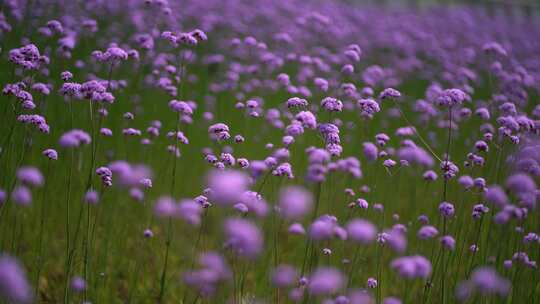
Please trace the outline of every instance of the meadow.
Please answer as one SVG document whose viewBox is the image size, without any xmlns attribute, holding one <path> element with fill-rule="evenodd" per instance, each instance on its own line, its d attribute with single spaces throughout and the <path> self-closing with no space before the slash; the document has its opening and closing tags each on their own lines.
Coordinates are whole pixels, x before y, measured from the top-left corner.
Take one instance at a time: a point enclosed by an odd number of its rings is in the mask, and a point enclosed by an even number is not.
<svg viewBox="0 0 540 304">
<path fill-rule="evenodd" d="M 540 168 L 540 15 L 463 5 L 370 5 L 345 1 L 137 0 L 110 1 L 0 0 L 0 303 L 322 303 L 326 304 L 473 303 L 540 303 L 540 217 L 538 211 Z"/>
</svg>

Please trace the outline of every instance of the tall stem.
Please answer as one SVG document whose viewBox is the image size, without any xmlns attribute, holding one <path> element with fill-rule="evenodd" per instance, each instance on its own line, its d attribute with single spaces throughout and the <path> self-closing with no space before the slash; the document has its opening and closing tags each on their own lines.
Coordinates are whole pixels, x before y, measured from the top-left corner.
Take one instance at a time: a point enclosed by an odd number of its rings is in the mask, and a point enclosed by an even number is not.
<svg viewBox="0 0 540 304">
<path fill-rule="evenodd" d="M 50 165 L 51 161 L 47 161 L 47 167 L 45 175 L 45 186 L 43 191 L 42 200 L 41 212 L 40 219 L 40 224 L 38 241 L 37 258 L 37 266 L 35 288 L 35 298 L 38 299 L 39 293 L 39 280 L 42 268 L 43 268 L 43 259 L 42 248 L 44 232 L 44 228 L 47 216 L 47 205 L 46 198 L 47 190 L 49 182 L 48 180 L 50 169 Z"/>
<path fill-rule="evenodd" d="M 64 302 L 65 304 L 69 303 L 69 290 L 68 286 L 70 271 L 70 264 L 69 260 L 70 252 L 70 209 L 71 187 L 73 175 L 73 168 L 75 165 L 75 159 L 74 150 L 71 150 L 71 164 L 69 168 L 68 178 L 67 185 L 67 192 L 65 204 L 65 223 L 66 241 L 65 256 L 66 254 L 65 269 L 65 275 L 64 298 Z"/>
</svg>

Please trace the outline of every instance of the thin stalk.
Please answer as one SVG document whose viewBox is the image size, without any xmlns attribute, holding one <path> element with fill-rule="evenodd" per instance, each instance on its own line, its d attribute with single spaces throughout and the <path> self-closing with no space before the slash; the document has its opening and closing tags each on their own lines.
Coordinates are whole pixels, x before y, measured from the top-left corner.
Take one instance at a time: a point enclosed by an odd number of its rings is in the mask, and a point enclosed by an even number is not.
<svg viewBox="0 0 540 304">
<path fill-rule="evenodd" d="M 73 168 L 75 165 L 75 159 L 74 150 L 71 150 L 71 163 L 69 169 L 67 185 L 67 193 L 65 203 L 65 223 L 66 241 L 65 256 L 66 254 L 65 271 L 65 275 L 64 298 L 64 303 L 67 304 L 69 301 L 69 290 L 68 286 L 70 270 L 69 268 L 70 244 L 70 209 L 71 187 L 73 175 Z"/>
<path fill-rule="evenodd" d="M 48 178 L 49 178 L 50 166 L 51 161 L 47 161 L 47 167 L 45 175 L 45 185 L 43 191 L 42 198 L 41 203 L 42 201 L 40 220 L 40 224 L 38 241 L 37 258 L 37 267 L 35 283 L 35 298 L 38 299 L 39 291 L 39 280 L 42 268 L 43 268 L 43 256 L 42 251 L 43 245 L 42 247 L 44 236 L 44 228 L 47 216 L 47 207 L 46 196 L 49 183 Z"/>
<path fill-rule="evenodd" d="M 310 238 L 306 236 L 306 242 L 305 246 L 303 262 L 301 270 L 301 275 L 302 277 L 305 273 L 307 260 L 308 253 L 312 247 L 312 243 Z M 316 190 L 316 197 L 314 215 L 313 213 L 312 220 L 314 220 L 317 216 L 317 214 L 319 205 L 321 190 L 321 183 L 317 183 Z"/>
<path fill-rule="evenodd" d="M 415 133 L 419 139 L 429 152 L 440 162 L 442 162 L 441 158 L 439 157 L 427 143 L 417 130 L 415 126 L 414 131 Z M 404 114 L 400 107 L 398 103 L 394 100 L 395 105 L 396 105 L 401 116 L 409 125 L 414 126 L 407 118 Z"/>
</svg>

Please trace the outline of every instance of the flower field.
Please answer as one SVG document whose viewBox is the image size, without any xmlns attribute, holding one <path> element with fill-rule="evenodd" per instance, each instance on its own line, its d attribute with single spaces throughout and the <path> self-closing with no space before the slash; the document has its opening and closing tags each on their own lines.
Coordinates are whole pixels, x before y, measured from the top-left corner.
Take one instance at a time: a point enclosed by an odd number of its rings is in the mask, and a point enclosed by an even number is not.
<svg viewBox="0 0 540 304">
<path fill-rule="evenodd" d="M 473 303 L 540 303 L 540 215 L 538 210 L 540 168 L 540 13 L 462 5 L 363 4 L 349 1 L 89 0 L 0 0 L 0 303 L 322 303 L 326 304 Z"/>
</svg>

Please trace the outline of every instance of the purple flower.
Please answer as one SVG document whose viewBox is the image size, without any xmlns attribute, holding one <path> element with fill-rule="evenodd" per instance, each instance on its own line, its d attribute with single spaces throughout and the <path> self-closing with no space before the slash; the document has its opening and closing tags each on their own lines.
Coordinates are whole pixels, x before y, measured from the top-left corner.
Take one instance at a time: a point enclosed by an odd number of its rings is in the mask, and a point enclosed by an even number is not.
<svg viewBox="0 0 540 304">
<path fill-rule="evenodd" d="M 379 98 L 384 100 L 385 99 L 397 99 L 401 97 L 401 93 L 397 90 L 392 88 L 386 88 L 379 94 Z"/>
<path fill-rule="evenodd" d="M 352 219 L 346 226 L 348 237 L 351 240 L 360 244 L 366 245 L 372 242 L 376 239 L 377 233 L 377 228 L 371 223 L 365 220 L 361 219 Z"/>
<path fill-rule="evenodd" d="M 288 232 L 295 235 L 304 235 L 306 232 L 302 224 L 298 223 L 294 223 L 290 225 L 288 229 Z"/>
<path fill-rule="evenodd" d="M 367 284 L 368 288 L 375 289 L 373 288 L 377 288 L 378 284 L 378 281 L 374 278 L 371 277 L 367 279 Z"/>
<path fill-rule="evenodd" d="M 439 206 L 439 211 L 443 217 L 448 218 L 454 217 L 453 216 L 455 212 L 454 205 L 448 202 L 442 202 Z"/>
<path fill-rule="evenodd" d="M 311 193 L 303 188 L 296 186 L 291 186 L 281 190 L 279 198 L 279 206 L 281 215 L 287 219 L 292 220 L 300 220 L 311 211 L 312 206 L 313 202 L 313 197 Z"/>
<path fill-rule="evenodd" d="M 423 178 L 424 180 L 429 181 L 434 181 L 436 180 L 438 176 L 437 176 L 436 172 L 432 171 L 433 170 L 429 170 L 425 172 L 424 171 Z"/>
<path fill-rule="evenodd" d="M 177 210 L 179 217 L 186 221 L 188 223 L 194 226 L 200 225 L 201 220 L 201 216 L 203 209 L 201 205 L 192 200 L 181 200 L 177 206 Z"/>
<path fill-rule="evenodd" d="M 417 235 L 420 239 L 424 240 L 432 238 L 438 235 L 438 231 L 434 226 L 424 225 L 426 226 L 422 226 L 418 231 Z"/>
<path fill-rule="evenodd" d="M 345 281 L 344 275 L 338 270 L 334 268 L 324 267 L 316 269 L 314 273 L 310 276 L 308 288 L 309 293 L 316 296 L 323 295 L 327 295 L 332 294 L 338 291 L 343 285 Z"/>
<path fill-rule="evenodd" d="M 536 184 L 532 178 L 529 175 L 521 173 L 517 173 L 507 178 L 505 185 L 508 188 L 513 191 L 513 192 L 518 194 L 523 193 L 532 192 L 536 190 Z"/>
<path fill-rule="evenodd" d="M 366 158 L 369 162 L 371 162 L 375 161 L 378 157 L 378 149 L 376 145 L 370 142 L 366 142 L 364 143 L 363 144 L 363 151 Z"/>
<path fill-rule="evenodd" d="M 286 104 L 288 108 L 294 108 L 303 107 L 307 107 L 308 105 L 308 101 L 304 99 L 297 97 L 293 97 L 288 99 Z"/>
<path fill-rule="evenodd" d="M 154 232 L 153 234 L 152 230 L 149 229 L 145 229 L 143 233 L 143 234 L 146 238 L 150 238 L 154 236 Z"/>
<path fill-rule="evenodd" d="M 505 57 L 508 55 L 506 51 L 502 45 L 496 42 L 487 42 L 489 43 L 485 43 L 482 47 L 482 50 L 488 54 L 491 54 L 496 55 L 501 57 Z"/>
<path fill-rule="evenodd" d="M 25 186 L 17 186 L 13 191 L 11 194 L 11 197 L 15 203 L 19 204 L 22 206 L 28 206 L 31 204 L 32 200 L 32 194 L 30 190 Z"/>
<path fill-rule="evenodd" d="M 440 238 L 441 245 L 446 249 L 450 250 L 454 250 L 455 248 L 455 240 L 452 236 L 448 235 L 447 235 Z"/>
<path fill-rule="evenodd" d="M 45 57 L 41 55 L 38 48 L 33 44 L 29 44 L 20 48 L 16 48 L 9 51 L 9 60 L 13 63 L 20 66 L 25 69 L 30 70 L 35 70 L 39 68 Z"/>
<path fill-rule="evenodd" d="M 225 246 L 232 249 L 238 255 L 251 259 L 255 258 L 262 252 L 264 243 L 263 236 L 258 227 L 250 221 L 236 218 L 225 220 L 224 229 L 226 240 Z"/>
<path fill-rule="evenodd" d="M 478 293 L 483 296 L 494 295 L 506 296 L 510 290 L 511 286 L 510 281 L 498 275 L 495 269 L 490 267 L 481 267 L 474 270 L 469 280 L 459 283 L 456 292 L 456 297 L 461 300 L 465 300 L 472 296 L 474 293 Z"/>
<path fill-rule="evenodd" d="M 71 283 L 70 285 L 72 290 L 76 292 L 81 292 L 85 290 L 86 288 L 86 282 L 83 278 L 79 276 L 76 276 L 71 279 Z"/>
<path fill-rule="evenodd" d="M 85 194 L 84 198 L 84 202 L 88 203 L 89 204 L 97 204 L 99 201 L 99 196 L 98 192 L 92 189 L 89 189 Z"/>
<path fill-rule="evenodd" d="M 462 104 L 462 103 L 470 98 L 466 93 L 459 89 L 447 89 L 442 92 L 437 99 L 437 104 L 441 106 L 445 106 L 452 107 L 452 106 Z"/>
<path fill-rule="evenodd" d="M 361 116 L 364 117 L 368 118 L 372 118 L 374 114 L 380 112 L 380 107 L 378 103 L 372 99 L 361 99 L 357 101 L 357 105 L 360 111 Z"/>
<path fill-rule="evenodd" d="M 460 176 L 458 180 L 458 183 L 466 189 L 470 189 L 474 184 L 473 178 L 467 175 L 462 175 L 464 176 Z"/>
<path fill-rule="evenodd" d="M 321 105 L 324 110 L 331 112 L 341 112 L 343 108 L 343 103 L 339 100 L 335 98 L 331 97 L 326 97 L 321 101 Z"/>
<path fill-rule="evenodd" d="M 387 297 L 383 299 L 383 304 L 402 304 L 402 302 L 399 298 L 393 297 Z"/>
<path fill-rule="evenodd" d="M 315 129 L 317 125 L 316 117 L 315 116 L 312 112 L 308 111 L 300 111 L 295 117 L 296 120 L 301 123 L 302 127 L 304 128 L 311 129 Z"/>
<path fill-rule="evenodd" d="M 51 160 L 57 160 L 58 158 L 58 154 L 56 150 L 52 149 L 47 149 L 43 151 L 42 154 Z"/>
<path fill-rule="evenodd" d="M 198 261 L 200 267 L 192 271 L 183 274 L 183 281 L 189 286 L 195 288 L 204 296 L 210 296 L 215 293 L 219 283 L 227 281 L 232 277 L 232 273 L 224 258 L 216 252 L 207 252 L 200 255 Z"/>
<path fill-rule="evenodd" d="M 279 265 L 272 271 L 271 278 L 272 283 L 277 287 L 282 288 L 289 287 L 293 285 L 297 282 L 298 278 L 298 272 L 293 266 L 282 264 L 284 265 Z"/>
<path fill-rule="evenodd" d="M 402 226 L 394 225 L 395 226 L 391 229 L 384 232 L 383 233 L 384 237 L 384 241 L 388 243 L 389 245 L 395 252 L 400 253 L 404 253 L 407 247 L 407 240 L 405 234 L 406 230 L 405 227 L 400 228 L 398 228 Z"/>
<path fill-rule="evenodd" d="M 440 167 L 443 173 L 443 177 L 446 179 L 450 179 L 454 177 L 459 171 L 459 169 L 455 164 L 448 160 L 442 161 Z"/>
<path fill-rule="evenodd" d="M 84 144 L 86 145 L 90 143 L 91 141 L 91 137 L 85 131 L 77 129 L 73 129 L 65 133 L 60 137 L 59 142 L 60 146 L 64 147 L 65 148 L 72 148 L 79 147 Z"/>
<path fill-rule="evenodd" d="M 0 256 L 0 298 L 13 303 L 31 303 L 33 297 L 31 287 L 27 279 L 25 270 L 18 260 L 10 256 L 4 254 Z"/>
<path fill-rule="evenodd" d="M 96 174 L 101 178 L 103 185 L 107 186 L 108 187 L 112 186 L 112 172 L 110 168 L 102 166 L 104 167 L 98 167 L 96 170 Z"/>
<path fill-rule="evenodd" d="M 210 138 L 213 140 L 222 141 L 226 140 L 230 138 L 229 128 L 226 124 L 220 123 L 216 123 L 218 124 L 211 125 L 208 129 L 208 133 L 210 134 Z"/>
<path fill-rule="evenodd" d="M 226 171 L 220 171 L 216 170 L 211 172 L 208 178 L 208 185 L 211 190 L 210 196 L 212 201 L 224 204 L 232 204 L 239 200 L 243 193 L 248 190 L 248 185 L 249 181 L 247 176 L 242 172 L 230 170 Z"/>
<path fill-rule="evenodd" d="M 319 241 L 331 239 L 334 233 L 335 222 L 333 222 L 329 217 L 323 216 L 314 221 L 309 228 L 309 234 L 310 238 L 316 241 Z"/>
<path fill-rule="evenodd" d="M 5 202 L 7 198 L 7 194 L 4 190 L 0 188 L 0 206 Z"/>
<path fill-rule="evenodd" d="M 40 169 L 38 169 L 34 167 L 20 167 L 17 171 L 17 177 L 20 182 L 30 186 L 42 186 L 44 182 L 44 180 L 43 176 L 39 170 Z"/>
<path fill-rule="evenodd" d="M 175 201 L 170 197 L 165 196 L 158 198 L 154 206 L 154 213 L 159 217 L 173 217 L 177 215 L 178 207 Z"/>
<path fill-rule="evenodd" d="M 288 163 L 283 163 L 279 165 L 272 171 L 272 175 L 277 176 L 285 176 L 289 178 L 289 179 L 293 179 L 294 178 L 294 174 L 293 174 L 291 165 Z"/>
<path fill-rule="evenodd" d="M 413 256 L 405 256 L 394 259 L 390 264 L 392 268 L 398 272 L 402 276 L 409 279 L 417 278 L 421 278 L 425 279 L 429 277 L 431 273 L 432 269 L 431 263 L 425 257 L 418 255 Z"/>
</svg>

